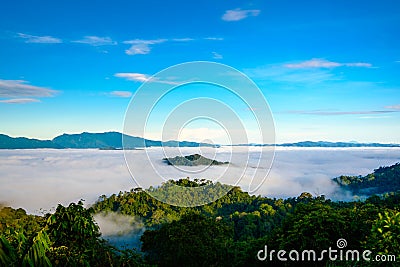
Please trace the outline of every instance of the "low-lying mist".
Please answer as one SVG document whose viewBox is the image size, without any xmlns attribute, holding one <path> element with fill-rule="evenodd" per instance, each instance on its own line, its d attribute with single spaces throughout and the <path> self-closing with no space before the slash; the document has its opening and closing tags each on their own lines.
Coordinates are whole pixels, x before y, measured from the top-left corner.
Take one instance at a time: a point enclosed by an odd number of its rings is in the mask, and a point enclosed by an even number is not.
<svg viewBox="0 0 400 267">
<path fill-rule="evenodd" d="M 94 218 L 100 229 L 103 238 L 107 240 L 113 245 L 121 249 L 128 248 L 136 248 L 139 252 L 141 243 L 140 238 L 146 229 L 144 226 L 144 224 L 140 218 L 121 214 L 113 212 L 102 212 L 94 215 Z"/>
<path fill-rule="evenodd" d="M 123 151 L 87 150 L 64 150 L 38 149 L 36 150 L 0 150 L 0 202 L 15 208 L 22 207 L 30 213 L 40 213 L 54 210 L 58 203 L 66 205 L 73 201 L 84 199 L 87 204 L 94 203 L 100 195 L 108 195 L 133 188 L 137 186 L 131 177 L 125 163 Z M 254 193 L 271 197 L 295 197 L 306 191 L 316 195 L 324 194 L 329 198 L 337 200 L 350 200 L 352 196 L 340 190 L 338 186 L 333 183 L 331 179 L 340 175 L 364 175 L 371 172 L 380 166 L 387 166 L 400 161 L 400 149 L 394 148 L 347 148 L 343 149 L 317 148 L 277 148 L 274 162 L 268 177 L 260 188 Z M 178 172 L 173 166 L 169 166 L 162 161 L 165 156 L 161 148 L 151 148 L 146 151 L 142 150 L 132 151 L 134 159 L 130 167 L 145 177 L 149 174 L 149 182 L 152 171 L 147 161 L 147 155 L 154 160 L 155 166 L 169 178 L 183 178 L 176 176 Z M 188 175 L 192 178 L 214 179 L 220 172 L 219 166 L 211 166 L 205 178 L 203 173 Z M 230 148 L 222 147 L 215 150 L 217 160 L 224 161 L 229 160 Z M 245 152 L 247 148 L 239 147 L 234 149 L 234 153 L 242 153 L 244 162 L 231 162 L 237 167 L 237 176 L 241 173 L 241 164 L 245 164 L 247 157 Z M 106 216 L 100 215 L 97 219 L 122 225 L 122 221 L 112 219 L 108 220 Z M 196 153 L 196 148 L 182 148 L 182 153 L 186 155 Z M 239 184 L 245 188 L 249 181 L 246 177 L 241 180 Z M 261 148 L 252 147 L 250 151 L 256 155 Z M 251 155 L 249 165 L 255 167 L 256 163 Z M 261 162 L 260 168 L 268 168 L 267 163 Z M 107 231 L 107 226 L 102 226 L 102 231 Z M 236 183 L 237 177 L 232 178 L 232 183 Z"/>
</svg>

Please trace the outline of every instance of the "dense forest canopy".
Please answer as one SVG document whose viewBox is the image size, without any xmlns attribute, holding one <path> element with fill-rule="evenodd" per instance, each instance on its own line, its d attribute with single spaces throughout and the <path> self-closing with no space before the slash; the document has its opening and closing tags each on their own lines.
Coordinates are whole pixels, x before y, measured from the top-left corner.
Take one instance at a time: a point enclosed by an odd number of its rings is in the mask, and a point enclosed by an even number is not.
<svg viewBox="0 0 400 267">
<path fill-rule="evenodd" d="M 297 197 L 282 199 L 251 195 L 234 186 L 224 197 L 206 205 L 195 207 L 181 207 L 168 205 L 153 198 L 140 187 L 108 196 L 103 195 L 89 208 L 85 208 L 82 202 L 72 203 L 66 207 L 59 205 L 54 213 L 41 216 L 28 215 L 24 210 L 5 207 L 0 208 L 0 266 L 266 266 L 290 266 L 295 263 L 278 261 L 276 257 L 270 260 L 260 261 L 256 254 L 267 245 L 270 250 L 311 250 L 320 251 L 336 246 L 336 240 L 346 239 L 348 249 L 361 251 L 370 250 L 374 255 L 391 255 L 400 260 L 400 194 L 396 192 L 388 192 L 370 197 L 363 201 L 343 202 L 333 202 L 322 195 L 314 196 L 306 192 Z M 100 214 L 118 214 L 142 219 L 145 230 L 141 237 L 141 246 L 139 250 L 128 243 L 125 248 L 116 248 L 103 237 L 93 215 Z M 311 261 L 295 262 L 296 265 L 311 266 L 379 266 L 379 262 L 353 261 L 332 261 L 328 257 L 316 262 Z M 390 167 L 380 168 L 374 172 L 376 181 L 382 180 L 398 179 L 398 164 Z M 176 185 L 190 187 L 208 186 L 211 182 L 204 180 L 191 180 L 187 178 L 174 181 L 168 181 L 161 188 Z M 380 266 L 397 266 L 398 262 L 386 261 Z"/>
<path fill-rule="evenodd" d="M 354 194 L 359 195 L 366 195 L 381 194 L 387 192 L 393 192 L 400 191 L 400 163 L 393 164 L 395 165 L 384 167 L 380 167 L 373 172 L 365 176 L 342 176 L 332 179 L 343 188 L 349 190 Z"/>
</svg>

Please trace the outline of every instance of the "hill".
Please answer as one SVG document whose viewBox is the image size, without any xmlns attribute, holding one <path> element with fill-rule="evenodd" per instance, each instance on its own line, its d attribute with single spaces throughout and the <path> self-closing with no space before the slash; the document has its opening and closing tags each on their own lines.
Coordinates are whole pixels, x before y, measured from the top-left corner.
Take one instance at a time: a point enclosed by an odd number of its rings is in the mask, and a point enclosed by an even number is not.
<svg viewBox="0 0 400 267">
<path fill-rule="evenodd" d="M 342 176 L 334 178 L 333 181 L 334 181 L 343 188 L 350 191 L 354 194 L 359 195 L 366 195 L 381 194 L 389 192 L 395 192 L 400 191 L 400 163 L 395 163 L 397 164 L 391 166 L 385 167 L 380 167 L 374 170 L 374 172 L 365 176 Z"/>
<path fill-rule="evenodd" d="M 163 158 L 164 161 L 169 165 L 174 165 L 179 166 L 177 165 L 186 166 L 197 166 L 204 165 L 208 166 L 213 165 L 218 165 L 229 164 L 229 162 L 221 162 L 207 158 L 201 155 L 197 154 L 192 154 L 194 155 L 183 156 L 185 157 L 179 156 L 177 156 L 173 158 Z"/>
</svg>

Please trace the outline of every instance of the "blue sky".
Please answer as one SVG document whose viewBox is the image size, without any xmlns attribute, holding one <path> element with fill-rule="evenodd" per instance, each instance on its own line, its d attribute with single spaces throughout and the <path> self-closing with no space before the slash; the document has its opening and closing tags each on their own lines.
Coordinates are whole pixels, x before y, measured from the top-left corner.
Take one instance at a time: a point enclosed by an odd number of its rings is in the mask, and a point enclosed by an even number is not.
<svg viewBox="0 0 400 267">
<path fill-rule="evenodd" d="M 271 108 L 275 121 L 277 142 L 316 140 L 400 143 L 400 2 L 395 0 L 367 1 L 289 1 L 285 0 L 267 1 L 105 1 L 31 1 L 7 0 L 2 2 L 0 21 L 0 132 L 9 135 L 49 139 L 63 133 L 122 131 L 124 115 L 132 95 L 150 76 L 169 66 L 190 61 L 213 61 L 229 65 L 248 75 L 261 89 Z M 195 124 L 185 137 L 189 138 L 208 133 L 218 141 L 218 130 Z"/>
</svg>

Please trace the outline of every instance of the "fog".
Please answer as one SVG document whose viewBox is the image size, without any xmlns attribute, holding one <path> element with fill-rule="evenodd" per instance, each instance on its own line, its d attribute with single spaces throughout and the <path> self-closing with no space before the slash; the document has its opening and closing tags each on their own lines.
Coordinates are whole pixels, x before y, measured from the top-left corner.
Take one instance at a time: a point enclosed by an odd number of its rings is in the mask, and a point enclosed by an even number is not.
<svg viewBox="0 0 400 267">
<path fill-rule="evenodd" d="M 65 205 L 73 201 L 84 199 L 86 204 L 94 203 L 101 194 L 109 195 L 120 191 L 129 190 L 137 185 L 131 176 L 125 163 L 123 151 L 87 150 L 64 150 L 39 149 L 35 150 L 0 150 L 0 203 L 16 208 L 21 207 L 32 213 L 36 214 L 54 210 L 58 203 Z M 268 177 L 255 194 L 265 195 L 269 197 L 295 197 L 306 191 L 316 195 L 324 194 L 328 197 L 336 200 L 340 199 L 349 200 L 352 196 L 343 192 L 330 180 L 340 175 L 364 175 L 371 172 L 376 168 L 393 164 L 400 161 L 400 149 L 394 148 L 277 148 L 274 161 Z M 147 150 L 136 150 L 128 152 L 133 155 L 130 161 L 130 168 L 135 173 L 140 173 L 141 177 L 148 177 L 148 183 L 152 184 L 153 168 L 148 162 L 148 156 L 152 161 L 155 169 L 166 177 L 175 178 L 179 171 L 173 166 L 169 166 L 162 161 L 164 154 L 161 148 L 151 148 Z M 194 173 L 183 177 L 215 179 L 224 167 L 212 166 L 205 172 Z M 218 149 L 208 148 L 207 153 L 214 153 L 217 160 L 225 161 L 230 158 L 230 148 L 224 147 Z M 243 162 L 232 162 L 233 171 L 237 171 L 237 176 L 232 178 L 232 184 L 236 183 L 242 171 Z M 251 148 L 249 166 L 256 166 L 255 159 L 261 148 Z M 234 153 L 242 157 L 245 162 L 247 156 L 245 147 L 234 148 Z M 183 155 L 199 152 L 194 148 L 182 148 Z M 244 189 L 249 182 L 249 177 L 244 177 L 239 183 Z M 260 169 L 268 169 L 270 164 L 261 162 Z M 109 223 L 113 221 L 103 216 L 100 220 L 105 220 Z M 102 226 L 102 231 L 107 231 L 107 226 Z M 121 221 L 114 220 L 119 226 Z M 145 188 L 146 184 L 139 184 Z"/>
<path fill-rule="evenodd" d="M 127 247 L 131 248 L 133 247 L 139 250 L 141 245 L 140 238 L 146 229 L 145 230 L 144 224 L 140 218 L 132 216 L 124 215 L 113 212 L 106 213 L 102 212 L 94 215 L 94 218 L 98 225 L 102 234 L 102 237 L 107 240 L 113 245 L 118 247 L 122 249 Z"/>
</svg>

